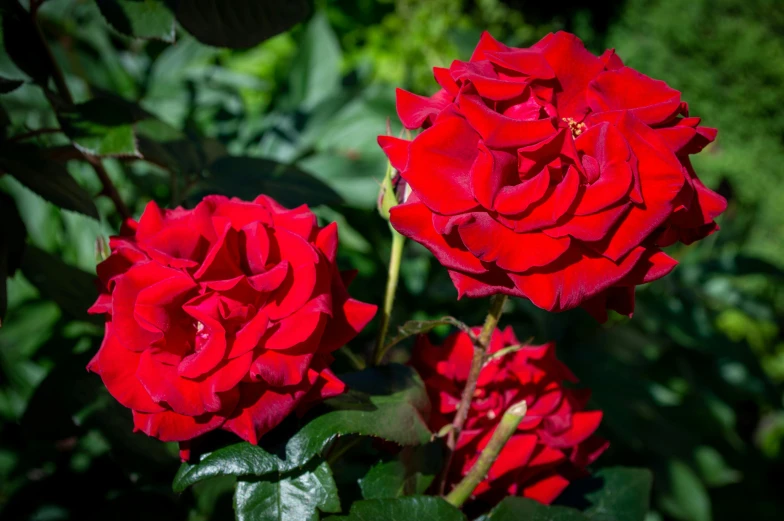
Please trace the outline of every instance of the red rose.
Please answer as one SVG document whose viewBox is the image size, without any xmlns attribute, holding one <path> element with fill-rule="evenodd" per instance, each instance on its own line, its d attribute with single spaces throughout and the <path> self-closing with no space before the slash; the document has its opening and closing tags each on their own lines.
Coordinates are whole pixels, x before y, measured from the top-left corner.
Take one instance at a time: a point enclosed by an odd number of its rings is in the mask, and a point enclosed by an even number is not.
<svg viewBox="0 0 784 521">
<path fill-rule="evenodd" d="M 456 484 L 471 468 L 490 439 L 504 412 L 513 404 L 525 399 L 528 410 L 516 432 L 502 450 L 486 477 L 475 490 L 474 495 L 479 501 L 492 505 L 507 495 L 525 496 L 549 505 L 574 478 L 586 475 L 585 467 L 594 461 L 609 445 L 606 441 L 593 435 L 602 418 L 602 411 L 583 411 L 591 391 L 563 387 L 563 382 L 576 383 L 577 379 L 566 366 L 556 359 L 554 343 L 540 346 L 528 346 L 486 364 L 480 374 L 466 423 L 457 440 L 456 448 L 447 477 L 447 489 Z M 467 334 L 461 332 L 450 335 L 441 347 L 431 344 L 426 336 L 419 336 L 412 363 L 422 376 L 433 405 L 431 427 L 435 433 L 453 420 L 472 361 L 473 345 Z M 493 353 L 505 347 L 519 344 L 511 328 L 493 333 L 488 353 Z"/>
<path fill-rule="evenodd" d="M 345 288 L 350 276 L 338 272 L 335 259 L 338 242 L 337 224 L 319 227 L 315 216 L 305 205 L 289 211 L 264 195 L 251 202 L 210 195 L 192 209 L 161 210 L 153 201 L 147 206 L 138 224 L 132 221 L 110 242 L 112 253 L 97 269 L 103 292 L 89 311 L 106 314 L 106 335 L 100 349 L 87 368 L 100 375 L 109 392 L 122 404 L 132 410 L 135 428 L 161 440 L 185 442 L 214 429 L 225 429 L 254 444 L 296 408 L 342 392 L 345 387 L 328 368 L 332 358 L 330 353 L 354 337 L 373 317 L 376 307 L 350 298 Z"/>
<path fill-rule="evenodd" d="M 624 65 L 611 49 L 599 57 L 592 55 L 574 35 L 561 32 L 549 35 L 529 49 L 509 48 L 484 33 L 469 62 L 455 61 L 449 69 L 434 68 L 435 79 L 443 88 L 429 99 L 398 89 L 397 111 L 405 127 L 425 129 L 412 142 L 381 135 L 379 143 L 412 191 L 406 202 L 392 209 L 391 224 L 402 234 L 424 244 L 448 270 L 460 296 L 479 297 L 499 293 L 525 297 L 541 308 L 557 311 L 583 306 L 601 321 L 609 308 L 630 316 L 634 309 L 634 286 L 660 278 L 673 269 L 677 262 L 659 249 L 678 241 L 691 244 L 718 229 L 713 219 L 727 207 L 724 198 L 706 188 L 695 175 L 688 156 L 699 151 L 715 138 L 716 130 L 699 126 L 700 118 L 690 117 L 679 92 Z"/>
</svg>

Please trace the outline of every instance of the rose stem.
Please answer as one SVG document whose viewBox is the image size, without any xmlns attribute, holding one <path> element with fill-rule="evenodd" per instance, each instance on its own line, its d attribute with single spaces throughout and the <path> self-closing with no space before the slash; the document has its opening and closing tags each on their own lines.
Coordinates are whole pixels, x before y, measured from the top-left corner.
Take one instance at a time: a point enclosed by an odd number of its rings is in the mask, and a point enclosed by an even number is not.
<svg viewBox="0 0 784 521">
<path fill-rule="evenodd" d="M 447 436 L 447 446 L 449 453 L 443 470 L 440 491 L 443 495 L 446 480 L 457 440 L 467 418 L 480 373 L 486 359 L 486 354 L 493 333 L 503 311 L 503 307 L 507 299 L 506 295 L 498 294 L 491 299 L 490 309 L 486 318 L 481 332 L 474 345 L 472 363 L 456 414 L 452 423 L 452 427 Z"/>
<path fill-rule="evenodd" d="M 56 60 L 38 22 L 37 15 L 38 8 L 42 2 L 41 0 L 31 3 L 30 17 L 38 37 L 44 48 L 51 63 L 52 75 L 58 92 L 63 99 L 68 105 L 72 105 L 74 102 L 63 73 Z M 117 211 L 121 216 L 124 221 L 132 216 L 130 212 L 122 200 L 116 188 L 104 168 L 100 159 L 96 157 L 90 157 L 83 154 L 83 158 L 92 165 L 103 187 L 102 193 L 108 196 L 112 201 Z M 53 106 L 56 112 L 56 107 Z"/>
<path fill-rule="evenodd" d="M 481 453 L 473 467 L 445 498 L 448 502 L 457 507 L 461 506 L 469 499 L 479 483 L 484 479 L 503 448 L 514 433 L 527 411 L 527 405 L 524 400 L 513 405 L 506 411 L 488 443 Z"/>
<path fill-rule="evenodd" d="M 380 327 L 378 335 L 374 359 L 374 365 L 378 365 L 382 360 L 386 353 L 384 346 L 388 330 L 398 282 L 405 237 L 394 230 L 391 230 L 392 236 L 392 241 L 389 267 Z"/>
</svg>

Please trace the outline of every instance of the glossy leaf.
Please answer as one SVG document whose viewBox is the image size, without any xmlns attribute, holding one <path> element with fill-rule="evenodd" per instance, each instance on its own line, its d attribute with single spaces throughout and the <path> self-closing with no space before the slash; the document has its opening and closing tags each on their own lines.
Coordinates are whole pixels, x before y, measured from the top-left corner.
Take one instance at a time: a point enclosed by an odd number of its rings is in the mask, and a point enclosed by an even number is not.
<svg viewBox="0 0 784 521">
<path fill-rule="evenodd" d="M 486 518 L 486 521 L 589 521 L 590 517 L 575 509 L 557 506 L 547 506 L 528 498 L 512 497 L 506 497 L 496 506 Z"/>
<path fill-rule="evenodd" d="M 94 284 L 95 276 L 67 264 L 57 257 L 32 245 L 28 245 L 22 260 L 21 269 L 25 277 L 38 289 L 42 296 L 51 300 L 58 304 L 63 312 L 76 319 L 96 322 L 101 320 L 96 317 L 87 313 L 87 309 L 92 305 L 97 297 L 97 290 Z"/>
<path fill-rule="evenodd" d="M 329 513 L 340 512 L 340 502 L 337 489 L 329 466 L 326 462 L 322 462 L 311 471 L 307 470 L 296 475 L 275 480 L 240 480 L 237 484 L 234 500 L 235 513 L 237 521 L 294 521 L 319 520 L 318 510 Z"/>
<path fill-rule="evenodd" d="M 226 156 L 215 161 L 209 167 L 210 177 L 198 185 L 190 196 L 194 199 L 199 199 L 204 195 L 210 193 L 220 193 L 225 195 L 247 198 L 249 194 L 265 194 L 275 199 L 281 204 L 291 208 L 304 204 L 314 206 L 322 204 L 331 205 L 342 203 L 340 196 L 326 184 L 295 166 L 287 165 L 269 159 L 248 157 L 234 157 Z"/>
<path fill-rule="evenodd" d="M 285 457 L 280 458 L 257 446 L 246 443 L 240 443 L 219 449 L 203 457 L 199 463 L 193 465 L 183 464 L 173 482 L 174 491 L 181 491 L 196 482 L 215 476 L 229 475 L 242 476 L 247 475 L 264 476 L 268 474 L 286 472 L 303 466 L 325 449 L 332 441 L 341 436 L 352 434 L 376 437 L 403 445 L 425 444 L 429 441 L 431 434 L 423 417 L 429 407 L 429 402 L 421 380 L 410 368 L 397 364 L 341 376 L 352 391 L 327 402 L 338 409 L 316 417 L 291 437 L 281 451 Z"/>
<path fill-rule="evenodd" d="M 98 220 L 99 214 L 91 197 L 68 173 L 63 165 L 46 157 L 46 151 L 33 145 L 7 143 L 0 146 L 0 171 L 6 172 L 15 178 L 22 184 L 48 201 L 64 209 L 79 212 L 94 218 Z"/>
<path fill-rule="evenodd" d="M 94 156 L 139 156 L 134 133 L 133 124 L 138 116 L 127 103 L 110 99 L 101 98 L 91 100 L 62 111 L 58 114 L 63 130 L 72 140 L 75 146 L 84 153 Z"/>
<path fill-rule="evenodd" d="M 171 43 L 175 41 L 175 22 L 173 13 L 165 6 L 163 0 L 96 0 L 101 13 L 109 24 L 116 30 L 121 33 L 132 37 L 146 39 L 156 39 Z"/>
<path fill-rule="evenodd" d="M 398 499 L 378 499 L 359 501 L 353 503 L 348 516 L 333 516 L 326 519 L 328 521 L 465 521 L 466 517 L 462 512 L 439 497 L 427 496 L 412 496 Z"/>
<path fill-rule="evenodd" d="M 651 472 L 646 469 L 615 467 L 600 470 L 593 475 L 591 481 L 600 481 L 602 485 L 599 490 L 586 494 L 587 499 L 593 504 L 585 512 L 592 520 L 601 521 L 644 521 L 649 508 L 649 499 L 653 478 Z"/>
<path fill-rule="evenodd" d="M 290 28 L 306 18 L 310 11 L 308 0 L 266 0 L 261 2 L 252 0 L 168 0 L 181 26 L 203 43 L 219 47 L 240 48 L 249 48 Z"/>
<path fill-rule="evenodd" d="M 441 468 L 442 463 L 442 451 L 440 443 L 431 443 L 427 445 L 414 447 L 405 447 L 395 460 L 377 463 L 359 482 L 363 498 L 368 499 L 374 499 L 395 498 L 410 495 L 424 494 Z"/>
</svg>

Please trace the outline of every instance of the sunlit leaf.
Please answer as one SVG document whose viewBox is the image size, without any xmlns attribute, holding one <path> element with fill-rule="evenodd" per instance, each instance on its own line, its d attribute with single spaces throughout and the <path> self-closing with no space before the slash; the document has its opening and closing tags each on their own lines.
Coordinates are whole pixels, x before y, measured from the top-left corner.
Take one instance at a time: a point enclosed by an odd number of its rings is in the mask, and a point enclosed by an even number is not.
<svg viewBox="0 0 784 521">
<path fill-rule="evenodd" d="M 319 520 L 317 510 L 328 513 L 338 512 L 341 508 L 338 493 L 330 468 L 326 462 L 322 462 L 312 470 L 305 470 L 294 476 L 270 480 L 240 480 L 237 484 L 234 500 L 235 513 L 238 521 L 292 521 Z"/>
</svg>

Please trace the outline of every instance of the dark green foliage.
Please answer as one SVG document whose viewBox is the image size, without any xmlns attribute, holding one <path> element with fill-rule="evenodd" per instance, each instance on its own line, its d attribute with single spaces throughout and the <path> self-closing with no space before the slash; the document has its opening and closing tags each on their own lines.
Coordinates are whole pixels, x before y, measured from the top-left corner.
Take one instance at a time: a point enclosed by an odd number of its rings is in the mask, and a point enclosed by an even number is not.
<svg viewBox="0 0 784 521">
<path fill-rule="evenodd" d="M 695 159 L 700 176 L 731 199 L 719 233 L 698 245 L 671 249 L 681 264 L 671 275 L 639 291 L 634 320 L 614 317 L 601 327 L 579 310 L 555 315 L 515 298 L 501 322 L 533 342 L 557 341 L 558 355 L 593 392 L 591 407 L 605 412 L 600 433 L 612 443 L 588 477 L 574 481 L 551 508 L 520 498 L 509 498 L 481 518 L 485 521 L 726 521 L 780 518 L 784 420 L 781 403 L 784 368 L 781 173 L 784 151 L 782 14 L 775 0 L 631 0 L 587 7 L 576 1 L 545 7 L 517 1 L 458 2 L 454 0 L 371 2 L 244 1 L 110 0 L 37 2 L 35 22 L 27 2 L 1 2 L 3 48 L 0 52 L 0 515 L 4 519 L 156 519 L 201 521 L 233 519 L 386 521 L 465 520 L 466 515 L 430 494 L 442 462 L 441 443 L 426 428 L 428 401 L 418 377 L 400 365 L 356 372 L 344 350 L 336 352 L 334 369 L 352 390 L 298 419 L 292 418 L 252 446 L 226 434 L 195 464 L 179 465 L 175 447 L 133 432 L 130 412 L 115 402 L 85 366 L 100 346 L 104 328 L 86 311 L 95 299 L 94 266 L 123 220 L 95 168 L 98 162 L 135 218 L 151 199 L 163 207 L 192 204 L 209 192 L 250 199 L 264 192 L 289 207 L 310 204 L 323 222 L 339 222 L 341 268 L 359 271 L 350 294 L 366 302 L 381 303 L 390 245 L 388 227 L 374 208 L 386 163 L 375 136 L 402 133 L 395 114 L 395 85 L 428 95 L 436 90 L 430 67 L 467 57 L 484 28 L 513 46 L 531 44 L 551 29 L 574 29 L 595 52 L 614 45 L 627 63 L 678 88 L 704 125 L 720 127 L 718 142 Z M 441 336 L 455 326 L 439 317 L 452 316 L 471 326 L 482 323 L 485 303 L 457 298 L 446 272 L 422 247 L 408 242 L 391 327 L 389 361 L 406 362 L 416 333 Z M 371 352 L 376 332 L 373 323 L 346 347 L 360 360 Z"/>
</svg>

